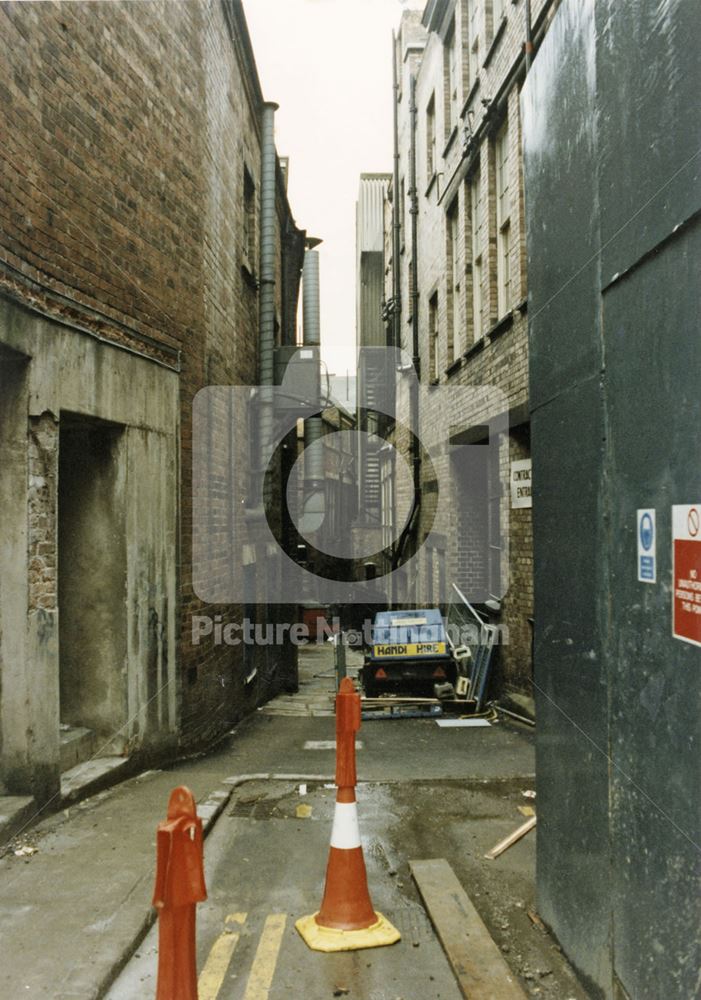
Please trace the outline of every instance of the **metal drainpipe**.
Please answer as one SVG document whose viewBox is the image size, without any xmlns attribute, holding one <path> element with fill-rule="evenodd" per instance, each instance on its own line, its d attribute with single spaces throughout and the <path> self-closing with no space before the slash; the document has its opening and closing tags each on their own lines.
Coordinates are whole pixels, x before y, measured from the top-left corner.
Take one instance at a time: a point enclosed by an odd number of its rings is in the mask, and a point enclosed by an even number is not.
<svg viewBox="0 0 701 1000">
<path fill-rule="evenodd" d="M 410 178 L 411 250 L 413 285 L 411 290 L 412 310 L 412 361 L 414 369 L 411 386 L 410 407 L 410 428 L 413 434 L 411 445 L 414 495 L 411 512 L 406 525 L 397 543 L 392 562 L 394 569 L 398 566 L 409 537 L 417 526 L 421 502 L 421 461 L 419 439 L 419 386 L 421 370 L 419 336 L 418 248 L 418 198 L 416 156 L 417 111 L 416 100 L 416 77 L 412 74 L 410 81 Z"/>
<path fill-rule="evenodd" d="M 324 453 L 322 447 L 310 447 L 323 436 L 323 425 L 321 417 L 316 416 L 305 419 L 305 494 L 303 523 L 307 530 L 313 530 L 323 519 L 325 506 L 324 487 L 325 472 L 324 465 Z M 303 270 L 303 346 L 313 348 L 317 365 L 321 340 L 320 317 L 319 254 L 317 250 L 309 248 L 305 252 Z M 317 389 L 320 400 L 320 376 L 317 376 Z M 307 240 L 315 245 L 318 241 Z"/>
<path fill-rule="evenodd" d="M 415 517 L 421 503 L 421 463 L 419 445 L 419 386 L 421 375 L 421 366 L 419 336 L 419 294 L 418 249 L 418 217 L 419 209 L 417 179 L 417 157 L 416 144 L 417 128 L 416 77 L 412 74 L 410 86 L 411 145 L 410 150 L 411 193 L 412 267 L 413 282 L 412 295 L 412 361 L 416 377 L 412 378 L 411 397 L 411 429 L 414 435 L 412 442 L 412 459 L 414 494 L 414 510 L 410 523 Z"/>
<path fill-rule="evenodd" d="M 260 228 L 259 371 L 261 404 L 260 409 L 260 448 L 263 456 L 269 457 L 272 440 L 275 331 L 276 226 L 276 181 L 277 159 L 274 137 L 274 115 L 279 106 L 273 102 L 267 102 L 263 105 L 262 124 L 262 151 Z"/>
<path fill-rule="evenodd" d="M 525 24 L 525 33 L 526 37 L 525 44 L 525 59 L 526 73 L 528 73 L 531 65 L 534 48 L 532 37 L 531 6 L 530 0 L 525 0 L 524 8 Z"/>
<path fill-rule="evenodd" d="M 401 208 L 400 204 L 401 194 L 399 172 L 400 161 L 398 115 L 399 85 L 397 67 L 397 40 L 394 32 L 392 36 L 393 54 L 393 131 L 394 153 L 393 187 L 394 193 L 392 209 L 393 239 L 392 253 L 393 257 L 392 277 L 393 293 L 393 346 L 401 347 L 401 291 L 400 268 L 401 230 Z"/>
</svg>

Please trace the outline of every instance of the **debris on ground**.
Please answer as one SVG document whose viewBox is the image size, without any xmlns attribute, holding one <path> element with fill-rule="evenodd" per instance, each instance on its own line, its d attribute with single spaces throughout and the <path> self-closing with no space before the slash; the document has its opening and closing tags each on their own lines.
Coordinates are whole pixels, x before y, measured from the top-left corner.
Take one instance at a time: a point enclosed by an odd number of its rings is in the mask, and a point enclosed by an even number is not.
<svg viewBox="0 0 701 1000">
<path fill-rule="evenodd" d="M 533 816 L 509 835 L 497 844 L 483 856 L 489 860 L 494 860 L 535 827 L 537 817 Z"/>
<path fill-rule="evenodd" d="M 18 857 L 29 857 L 37 853 L 38 853 L 38 848 L 30 845 L 23 845 L 13 850 L 14 855 Z"/>
<path fill-rule="evenodd" d="M 535 927 L 544 932 L 547 933 L 547 929 L 544 923 L 538 914 L 534 910 L 529 908 L 527 911 L 527 915 Z"/>
</svg>

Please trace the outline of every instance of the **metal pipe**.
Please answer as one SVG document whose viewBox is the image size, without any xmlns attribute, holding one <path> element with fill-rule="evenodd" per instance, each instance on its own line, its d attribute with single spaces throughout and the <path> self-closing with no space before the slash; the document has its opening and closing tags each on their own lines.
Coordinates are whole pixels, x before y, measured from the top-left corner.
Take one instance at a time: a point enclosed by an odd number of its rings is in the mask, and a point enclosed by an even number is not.
<svg viewBox="0 0 701 1000">
<path fill-rule="evenodd" d="M 525 24 L 525 33 L 526 37 L 525 44 L 525 61 L 526 73 L 528 73 L 531 65 L 534 48 L 532 37 L 531 8 L 530 0 L 525 0 L 524 8 Z"/>
<path fill-rule="evenodd" d="M 260 445 L 263 461 L 267 463 L 272 445 L 275 329 L 276 229 L 276 181 L 277 159 L 274 137 L 274 117 L 279 105 L 267 101 L 263 106 L 262 121 L 262 152 L 260 197 L 261 201 L 260 219 L 259 372 L 259 383 L 261 387 L 260 428 Z"/>
<path fill-rule="evenodd" d="M 399 168 L 400 164 L 398 115 L 399 85 L 397 66 L 397 41 L 396 36 L 393 32 L 392 36 L 393 54 L 393 137 L 394 146 L 393 169 L 393 190 L 392 213 L 393 236 L 392 253 L 392 283 L 393 289 L 392 342 L 390 346 L 401 347 L 401 284 L 400 269 L 402 192 L 400 187 Z"/>
<path fill-rule="evenodd" d="M 323 425 L 320 415 L 305 419 L 305 462 L 304 467 L 305 489 L 305 515 L 309 515 L 311 524 L 316 523 L 323 514 L 325 507 L 325 500 L 323 494 L 324 470 L 324 448 L 316 444 L 323 437 Z M 320 379 L 318 369 L 321 338 L 320 321 L 320 297 L 319 254 L 317 250 L 309 248 L 305 253 L 303 269 L 303 345 L 313 349 L 317 368 L 317 398 L 321 406 Z"/>
<path fill-rule="evenodd" d="M 498 704 L 494 703 L 493 704 L 494 709 L 498 712 L 506 715 L 524 724 L 535 727 L 536 723 L 535 721 L 505 708 Z"/>
<path fill-rule="evenodd" d="M 421 500 L 421 462 L 419 440 L 419 386 L 421 375 L 421 366 L 419 332 L 419 283 L 418 224 L 419 204 L 417 180 L 417 150 L 416 146 L 418 115 L 416 100 L 416 77 L 412 74 L 410 84 L 410 109 L 411 131 L 410 156 L 411 204 L 411 246 L 413 286 L 411 290 L 412 306 L 412 361 L 414 369 L 414 376 L 411 381 L 411 405 L 410 428 L 413 434 L 412 443 L 412 461 L 414 496 L 414 511 L 409 523 L 419 519 L 413 516 L 419 511 Z"/>
<path fill-rule="evenodd" d="M 411 237 L 412 275 L 413 279 L 411 292 L 412 306 L 412 358 L 416 375 L 416 381 L 420 381 L 419 324 L 418 258 L 418 200 L 416 152 L 417 118 L 416 91 L 416 77 L 412 74 L 410 82 L 410 120 L 411 124 L 410 153 L 410 163 Z"/>
<path fill-rule="evenodd" d="M 304 346 L 320 346 L 321 339 L 320 332 L 320 306 L 319 253 L 314 249 L 307 249 L 305 252 L 303 268 L 303 340 Z"/>
<path fill-rule="evenodd" d="M 416 77 L 412 74 L 410 78 L 410 191 L 412 284 L 410 291 L 412 306 L 412 362 L 414 369 L 410 387 L 410 411 L 409 426 L 412 433 L 411 445 L 413 481 L 413 500 L 410 515 L 395 548 L 392 561 L 393 569 L 398 566 L 409 537 L 417 526 L 421 500 L 421 462 L 419 438 L 419 385 L 421 372 L 419 334 L 418 250 L 418 199 L 416 155 L 417 116 L 416 93 Z"/>
</svg>

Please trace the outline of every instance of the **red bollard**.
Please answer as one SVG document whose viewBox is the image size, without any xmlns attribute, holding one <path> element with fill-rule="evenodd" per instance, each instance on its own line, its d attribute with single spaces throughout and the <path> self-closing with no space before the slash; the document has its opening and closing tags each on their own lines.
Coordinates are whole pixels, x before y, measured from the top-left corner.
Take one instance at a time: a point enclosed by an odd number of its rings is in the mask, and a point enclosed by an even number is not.
<svg viewBox="0 0 701 1000">
<path fill-rule="evenodd" d="M 197 1000 L 195 909 L 197 903 L 207 899 L 204 877 L 202 821 L 197 816 L 194 798 L 188 787 L 180 786 L 172 791 L 169 800 L 166 820 L 157 826 L 157 860 L 153 904 L 158 909 L 159 925 L 158 977 L 156 1000 Z"/>
</svg>

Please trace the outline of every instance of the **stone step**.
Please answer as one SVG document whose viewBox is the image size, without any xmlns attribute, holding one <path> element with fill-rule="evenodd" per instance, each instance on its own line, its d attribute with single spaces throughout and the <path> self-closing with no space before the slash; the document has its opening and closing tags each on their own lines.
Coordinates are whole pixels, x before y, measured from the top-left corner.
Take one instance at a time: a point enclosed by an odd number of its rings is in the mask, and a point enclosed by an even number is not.
<svg viewBox="0 0 701 1000">
<path fill-rule="evenodd" d="M 62 773 L 91 758 L 97 749 L 95 732 L 87 728 L 78 726 L 60 730 L 60 769 Z"/>
<path fill-rule="evenodd" d="M 67 771 L 61 775 L 61 803 L 66 804 L 76 801 L 101 790 L 128 776 L 131 770 L 131 764 L 128 758 L 116 756 L 102 756 L 79 764 Z"/>
<path fill-rule="evenodd" d="M 0 796 L 0 849 L 33 817 L 36 808 L 34 798 L 29 796 Z"/>
</svg>

